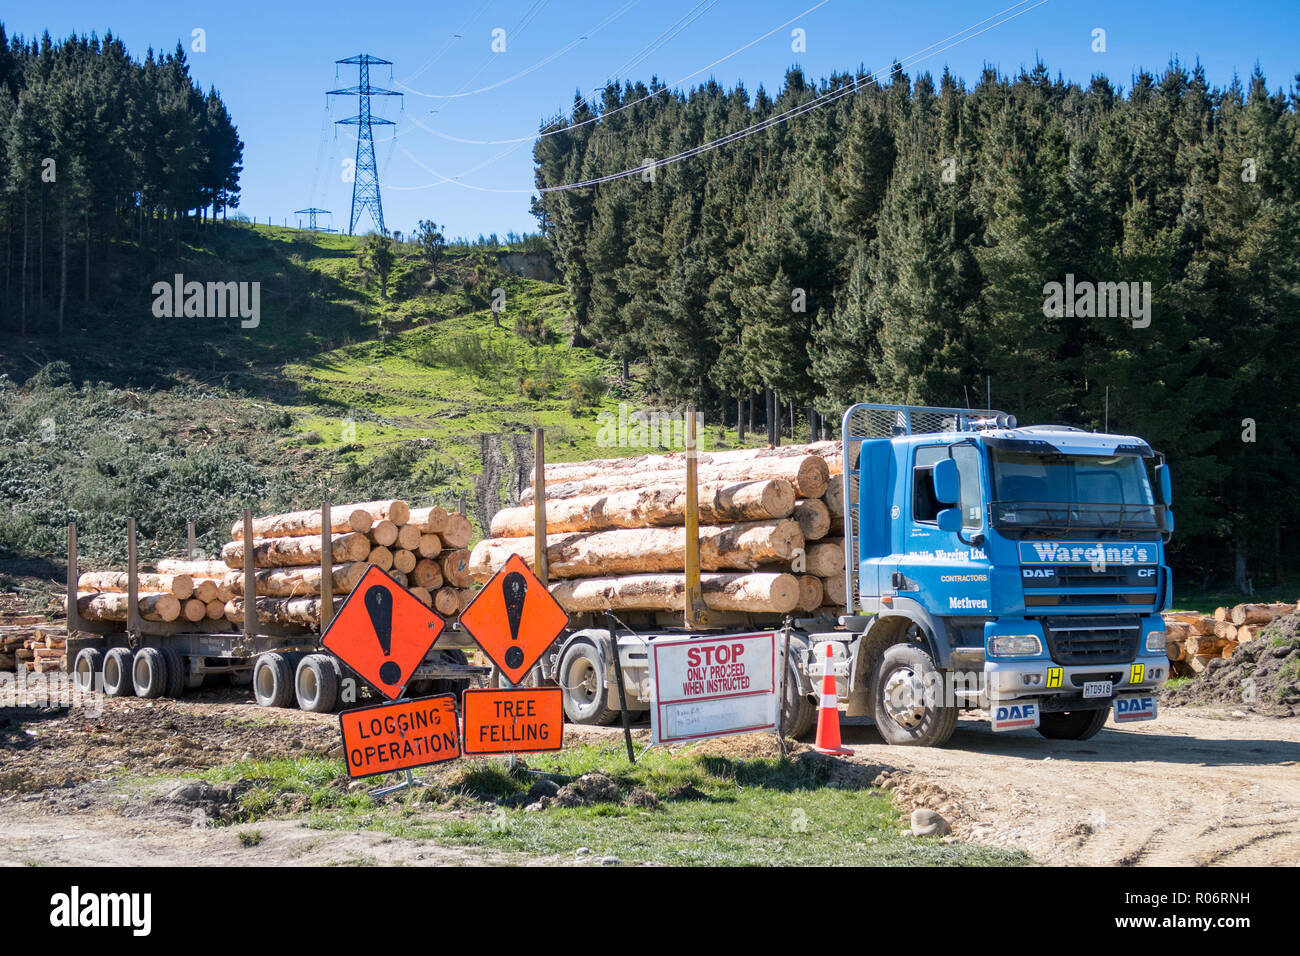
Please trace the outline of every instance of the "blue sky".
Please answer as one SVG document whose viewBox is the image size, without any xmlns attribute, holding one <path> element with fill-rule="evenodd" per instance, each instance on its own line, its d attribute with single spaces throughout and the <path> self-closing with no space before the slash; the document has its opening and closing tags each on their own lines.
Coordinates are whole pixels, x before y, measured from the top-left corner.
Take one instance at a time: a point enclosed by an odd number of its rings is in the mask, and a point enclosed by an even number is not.
<svg viewBox="0 0 1300 956">
<path fill-rule="evenodd" d="M 189 53 L 194 78 L 221 90 L 246 145 L 242 213 L 294 224 L 293 210 L 313 205 L 334 210 L 333 225 L 346 227 L 352 187 L 342 177 L 343 161 L 355 155 L 355 129 L 331 122 L 356 113 L 356 98 L 333 97 L 327 111 L 325 90 L 356 84 L 356 67 L 334 67 L 334 60 L 364 51 L 394 61 L 393 69 L 375 67 L 371 83 L 405 91 L 406 97 L 376 100 L 376 113 L 399 124 L 375 130 L 388 229 L 409 230 L 423 217 L 445 224 L 448 235 L 534 230 L 527 191 L 532 185 L 531 143 L 467 144 L 446 139 L 507 140 L 533 135 L 540 119 L 565 111 L 577 88 L 590 93 L 612 76 L 696 84 L 711 76 L 726 86 L 777 89 L 787 68 L 799 64 L 812 79 L 863 65 L 874 72 L 902 59 L 911 75 L 948 68 L 971 84 L 986 63 L 1010 73 L 1041 58 L 1053 72 L 1081 82 L 1100 72 L 1125 89 L 1137 69 L 1161 70 L 1175 55 L 1189 65 L 1199 60 L 1216 86 L 1261 65 L 1272 88 L 1291 89 L 1300 66 L 1300 1 L 1218 3 L 1163 0 L 1049 0 L 1034 8 L 1035 0 L 909 0 L 829 0 L 800 17 L 819 0 L 483 0 L 368 3 L 138 2 L 125 5 L 53 0 L 0 13 L 9 34 L 115 32 L 136 56 L 183 41 L 189 50 L 194 28 L 205 30 L 206 51 Z M 773 34 L 702 74 L 695 71 L 775 30 Z M 492 52 L 494 30 L 504 30 L 505 52 Z M 1092 51 L 1097 28 L 1105 31 L 1105 52 Z M 795 27 L 804 30 L 804 50 L 793 50 Z M 990 29 L 962 42 L 946 38 Z"/>
</svg>

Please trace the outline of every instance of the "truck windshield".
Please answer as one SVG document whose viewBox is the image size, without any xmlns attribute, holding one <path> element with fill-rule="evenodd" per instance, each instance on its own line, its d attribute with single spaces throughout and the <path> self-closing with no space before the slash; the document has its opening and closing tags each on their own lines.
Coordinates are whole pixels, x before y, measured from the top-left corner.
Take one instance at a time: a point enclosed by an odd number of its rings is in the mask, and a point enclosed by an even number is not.
<svg viewBox="0 0 1300 956">
<path fill-rule="evenodd" d="M 1129 455 L 1107 457 L 1017 452 L 999 449 L 990 454 L 993 489 L 991 508 L 992 525 L 1004 531 L 1022 530 L 1040 532 L 1047 530 L 1146 533 L 1163 530 L 1163 507 L 1155 504 L 1142 458 Z"/>
</svg>

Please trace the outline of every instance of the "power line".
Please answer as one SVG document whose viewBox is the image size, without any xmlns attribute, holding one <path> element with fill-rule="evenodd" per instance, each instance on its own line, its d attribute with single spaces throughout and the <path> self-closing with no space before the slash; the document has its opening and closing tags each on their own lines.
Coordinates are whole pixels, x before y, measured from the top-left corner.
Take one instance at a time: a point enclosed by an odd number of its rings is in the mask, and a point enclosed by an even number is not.
<svg viewBox="0 0 1300 956">
<path fill-rule="evenodd" d="M 385 231 L 378 171 L 375 158 L 372 125 L 396 125 L 390 120 L 373 117 L 371 111 L 371 97 L 376 96 L 403 96 L 400 92 L 371 86 L 368 69 L 373 65 L 392 65 L 390 61 L 367 54 L 360 54 L 355 56 L 337 60 L 336 64 L 356 64 L 359 68 L 359 84 L 353 87 L 328 91 L 327 95 L 358 95 L 359 115 L 336 121 L 340 125 L 357 125 L 358 134 L 353 184 L 353 192 L 348 234 L 353 235 L 362 211 L 368 211 L 381 236 Z"/>
<path fill-rule="evenodd" d="M 858 92 L 866 81 L 874 82 L 893 73 L 895 65 L 886 70 L 877 71 L 858 80 L 852 85 L 823 93 L 806 102 L 726 135 L 654 162 L 652 167 L 657 168 L 694 157 L 768 129 L 848 95 Z M 898 69 L 937 55 L 1006 23 L 1045 4 L 1050 0 L 1022 0 L 1011 6 L 899 60 L 896 65 Z M 448 183 L 477 191 L 514 194 L 526 194 L 554 192 L 594 186 L 641 174 L 651 166 L 644 164 L 604 176 L 556 186 L 528 189 L 512 189 L 484 187 L 459 182 L 456 178 L 442 176 L 422 163 L 403 147 L 403 151 L 428 172 L 441 177 L 439 182 L 413 187 L 394 187 L 405 191 L 431 188 Z M 994 21 L 991 25 L 972 33 L 975 27 Z M 1025 7 L 1008 16 L 1003 16 L 1018 7 Z"/>
</svg>

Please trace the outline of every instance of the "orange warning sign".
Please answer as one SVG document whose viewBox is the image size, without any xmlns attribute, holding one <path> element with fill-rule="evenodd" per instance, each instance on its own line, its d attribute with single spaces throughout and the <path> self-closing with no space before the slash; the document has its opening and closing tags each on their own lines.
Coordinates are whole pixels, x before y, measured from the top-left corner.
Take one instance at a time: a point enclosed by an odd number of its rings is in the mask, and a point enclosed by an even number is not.
<svg viewBox="0 0 1300 956">
<path fill-rule="evenodd" d="M 322 636 L 322 645 L 342 660 L 364 680 L 389 699 L 397 699 L 444 628 L 444 620 L 378 567 L 371 565 L 340 608 Z"/>
<path fill-rule="evenodd" d="M 563 713 L 562 690 L 557 687 L 517 689 L 466 689 L 462 694 L 463 706 L 464 750 L 466 754 L 490 754 L 552 752 L 562 750 Z"/>
<path fill-rule="evenodd" d="M 518 555 L 511 555 L 507 562 L 475 597 L 460 615 L 459 622 L 511 683 L 518 683 L 568 624 L 567 614 Z"/>
<path fill-rule="evenodd" d="M 454 694 L 444 694 L 349 710 L 339 714 L 348 772 L 351 777 L 360 777 L 408 769 L 454 759 L 461 756 Z"/>
</svg>

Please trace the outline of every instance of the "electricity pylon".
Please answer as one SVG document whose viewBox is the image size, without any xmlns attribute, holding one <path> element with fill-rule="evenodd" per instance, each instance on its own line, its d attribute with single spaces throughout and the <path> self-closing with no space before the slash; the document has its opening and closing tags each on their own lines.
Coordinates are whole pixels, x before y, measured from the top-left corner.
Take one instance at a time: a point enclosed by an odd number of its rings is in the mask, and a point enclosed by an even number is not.
<svg viewBox="0 0 1300 956">
<path fill-rule="evenodd" d="M 313 207 L 294 211 L 295 215 L 307 214 L 309 217 L 309 223 L 308 228 L 313 231 L 317 231 L 317 214 L 332 214 L 330 210 Z"/>
<path fill-rule="evenodd" d="M 359 84 L 353 87 L 328 91 L 327 95 L 357 95 L 359 99 L 359 113 L 355 116 L 336 121 L 340 125 L 357 125 L 358 135 L 353 184 L 353 193 L 348 234 L 353 235 L 362 210 L 368 211 L 380 234 L 386 234 L 380 195 L 379 179 L 375 157 L 372 125 L 395 125 L 391 120 L 372 117 L 370 97 L 375 96 L 403 96 L 400 92 L 371 86 L 369 76 L 370 64 L 392 65 L 390 61 L 367 54 L 360 54 L 336 61 L 336 64 L 357 64 L 359 68 Z"/>
</svg>

